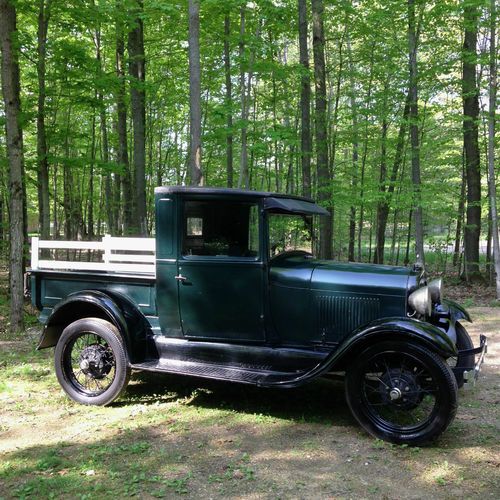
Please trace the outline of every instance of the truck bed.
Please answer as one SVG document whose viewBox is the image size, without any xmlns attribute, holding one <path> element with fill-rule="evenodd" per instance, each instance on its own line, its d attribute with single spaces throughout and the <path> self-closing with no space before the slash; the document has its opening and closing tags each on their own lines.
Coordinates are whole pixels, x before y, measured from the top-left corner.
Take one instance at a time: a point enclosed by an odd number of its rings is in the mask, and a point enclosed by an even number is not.
<svg viewBox="0 0 500 500">
<path fill-rule="evenodd" d="M 147 316 L 156 316 L 155 283 L 155 240 L 150 238 L 118 238 L 105 236 L 102 241 L 60 241 L 32 239 L 31 256 L 30 285 L 33 304 L 41 311 L 40 320 L 44 324 L 55 305 L 72 293 L 88 289 L 106 291 L 125 295 Z"/>
<path fill-rule="evenodd" d="M 72 293 L 88 289 L 112 292 L 122 294 L 133 300 L 139 309 L 147 316 L 156 316 L 155 285 L 155 275 L 123 273 L 90 271 L 81 272 L 73 271 L 43 270 L 31 270 L 31 290 L 32 296 L 35 300 L 35 306 L 41 311 L 40 320 L 43 324 L 55 305 Z"/>
</svg>

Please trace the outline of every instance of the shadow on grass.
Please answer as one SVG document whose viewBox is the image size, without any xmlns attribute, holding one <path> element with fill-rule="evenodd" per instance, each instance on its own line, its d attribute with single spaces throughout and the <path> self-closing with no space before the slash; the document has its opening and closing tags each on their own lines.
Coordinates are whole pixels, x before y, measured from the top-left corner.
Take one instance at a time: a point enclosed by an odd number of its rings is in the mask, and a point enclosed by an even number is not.
<svg viewBox="0 0 500 500">
<path fill-rule="evenodd" d="M 159 401 L 163 402 L 179 400 L 187 400 L 185 404 L 200 408 L 226 410 L 254 415 L 262 415 L 292 421 L 341 425 L 356 425 L 345 402 L 343 383 L 324 379 L 317 380 L 305 386 L 293 389 L 266 389 L 248 385 L 190 377 L 151 373 L 136 373 L 133 378 L 135 382 L 130 385 L 121 400 L 114 404 L 125 405 L 133 403 L 153 404 Z"/>
</svg>

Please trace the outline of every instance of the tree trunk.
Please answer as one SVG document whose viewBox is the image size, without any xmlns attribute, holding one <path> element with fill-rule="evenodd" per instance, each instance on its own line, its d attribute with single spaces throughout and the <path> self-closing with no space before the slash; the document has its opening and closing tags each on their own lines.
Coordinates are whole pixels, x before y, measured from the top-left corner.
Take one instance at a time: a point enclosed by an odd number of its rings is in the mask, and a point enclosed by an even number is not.
<svg viewBox="0 0 500 500">
<path fill-rule="evenodd" d="M 464 40 L 462 57 L 463 67 L 462 83 L 463 109 L 464 114 L 463 123 L 465 160 L 467 183 L 467 198 L 466 221 L 464 232 L 465 262 L 465 278 L 472 281 L 481 279 L 479 264 L 479 244 L 481 224 L 481 189 L 480 156 L 478 141 L 479 93 L 476 78 L 476 63 L 477 57 L 476 50 L 478 31 L 478 7 L 472 2 L 464 4 Z"/>
<path fill-rule="evenodd" d="M 247 134 L 248 106 L 246 94 L 246 76 L 244 60 L 245 50 L 245 5 L 242 5 L 240 9 L 240 34 L 239 47 L 240 69 L 240 88 L 241 110 L 241 142 L 240 169 L 238 183 L 238 188 L 244 187 L 249 188 L 248 156 L 247 145 Z M 251 86 L 251 79 L 249 78 L 248 86 Z"/>
<path fill-rule="evenodd" d="M 364 220 L 364 183 L 368 150 L 369 139 L 368 130 L 369 121 L 368 116 L 365 117 L 364 138 L 364 144 L 361 164 L 360 181 L 360 206 L 358 224 L 357 247 L 357 253 L 358 261 L 361 261 L 362 249 L 361 251 L 362 243 L 362 235 Z M 370 56 L 370 62 L 369 79 L 367 95 L 367 109 L 370 106 L 371 100 L 373 77 L 375 46 L 374 42 L 371 47 Z"/>
<path fill-rule="evenodd" d="M 117 19 L 116 26 L 116 72 L 118 80 L 116 99 L 117 120 L 116 124 L 118 140 L 117 157 L 117 162 L 121 166 L 122 172 L 116 176 L 116 182 L 114 198 L 114 203 L 115 209 L 118 213 L 122 204 L 121 201 L 123 198 L 123 230 L 125 234 L 129 234 L 132 230 L 133 223 L 132 219 L 133 205 L 133 199 L 128 152 L 127 111 L 125 100 L 125 52 L 123 34 L 123 25 L 120 19 Z M 119 11 L 123 8 L 121 0 L 117 0 L 117 8 Z"/>
<path fill-rule="evenodd" d="M 318 202 L 330 210 L 331 206 L 331 190 L 328 163 L 328 154 L 326 112 L 327 103 L 326 98 L 325 55 L 325 43 L 323 23 L 323 0 L 312 0 L 313 51 L 314 55 L 315 97 L 315 114 L 316 136 L 317 162 Z M 332 259 L 332 220 L 331 212 L 329 216 L 323 216 L 320 221 L 319 250 L 319 258 Z"/>
<path fill-rule="evenodd" d="M 415 0 L 408 0 L 408 31 L 409 53 L 409 88 L 410 106 L 409 110 L 410 124 L 411 154 L 413 198 L 413 206 L 416 246 L 416 263 L 423 266 L 425 261 L 424 256 L 422 203 L 421 190 L 420 163 L 419 130 L 418 117 L 418 95 L 417 88 L 418 84 L 417 75 L 417 42 L 415 16 Z"/>
<path fill-rule="evenodd" d="M 302 194 L 307 197 L 311 197 L 311 163 L 312 147 L 310 117 L 311 92 L 309 66 L 308 39 L 307 0 L 298 0 L 299 43 L 300 59 L 300 63 L 302 67 L 300 107 L 301 111 L 301 155 L 302 183 Z"/>
<path fill-rule="evenodd" d="M 385 235 L 392 196 L 394 192 L 399 170 L 402 163 L 405 142 L 407 131 L 407 127 L 410 104 L 409 93 L 405 100 L 404 109 L 399 130 L 395 154 L 388 188 L 385 184 L 385 173 L 383 176 L 381 168 L 381 184 L 380 188 L 383 198 L 379 203 L 377 207 L 377 224 L 376 245 L 374 253 L 374 263 L 384 264 Z"/>
<path fill-rule="evenodd" d="M 146 163 L 145 140 L 145 66 L 144 33 L 143 22 L 141 16 L 143 9 L 143 0 L 136 0 L 134 28 L 128 35 L 129 73 L 131 77 L 131 108 L 133 128 L 133 138 L 134 146 L 133 151 L 135 204 L 134 231 L 143 236 L 147 235 L 146 212 L 146 194 L 145 175 Z"/>
<path fill-rule="evenodd" d="M 118 216 L 116 208 L 113 203 L 112 182 L 112 175 L 108 172 L 104 177 L 104 199 L 103 201 L 105 209 L 105 219 L 108 233 L 115 235 L 117 231 L 117 222 Z M 106 109 L 102 87 L 100 85 L 97 90 L 97 100 L 99 104 L 99 115 L 101 142 L 101 159 L 105 164 L 107 169 L 109 165 L 109 144 L 108 137 Z M 96 58 L 98 74 L 101 77 L 103 73 L 101 47 L 101 28 L 99 24 L 95 32 L 95 38 Z M 100 222 L 98 225 L 98 234 L 100 234 Z M 102 209 L 100 212 L 100 218 L 102 218 Z"/>
<path fill-rule="evenodd" d="M 462 177 L 461 190 L 457 213 L 457 223 L 456 227 L 455 240 L 453 260 L 453 266 L 456 267 L 459 262 L 461 248 L 462 226 L 463 219 L 465 206 L 466 186 L 465 163 L 465 154 L 463 151 L 462 158 L 463 158 L 462 165 Z"/>
<path fill-rule="evenodd" d="M 91 130 L 91 158 L 89 172 L 88 195 L 88 202 L 87 225 L 87 236 L 91 241 L 94 237 L 94 167 L 96 156 L 96 117 L 95 112 L 93 112 Z M 97 101 L 97 92 L 96 90 L 95 95 Z"/>
<path fill-rule="evenodd" d="M 233 155 L 233 135 L 232 92 L 231 70 L 230 49 L 230 12 L 228 11 L 225 15 L 224 30 L 224 57 L 225 79 L 225 87 L 226 95 L 225 100 L 227 117 L 226 156 L 226 164 L 227 186 L 232 189 L 234 180 Z"/>
<path fill-rule="evenodd" d="M 194 186 L 198 186 L 203 184 L 203 180 L 201 166 L 201 80 L 200 57 L 199 34 L 199 20 L 200 0 L 189 0 L 189 65 L 190 87 L 190 145 L 189 162 L 190 184 Z"/>
<path fill-rule="evenodd" d="M 352 263 L 355 259 L 354 254 L 355 250 L 356 230 L 356 209 L 355 200 L 358 195 L 358 166 L 359 148 L 358 125 L 358 116 L 356 96 L 353 59 L 349 33 L 347 33 L 347 45 L 349 65 L 350 85 L 350 93 L 349 98 L 351 107 L 352 121 L 352 173 L 351 177 L 352 197 L 352 203 L 350 208 L 349 231 L 349 237 L 348 258 Z"/>
<path fill-rule="evenodd" d="M 496 46 L 496 0 L 490 0 L 490 59 L 489 63 L 490 67 L 489 98 L 488 129 L 488 158 L 489 190 L 489 198 L 492 224 L 493 254 L 496 279 L 496 298 L 500 301 L 500 249 L 498 219 L 498 215 L 496 199 L 495 156 L 495 123 L 497 83 Z"/>
<path fill-rule="evenodd" d="M 249 60 L 245 61 L 245 6 L 243 5 L 240 10 L 240 36 L 239 47 L 240 69 L 240 83 L 241 105 L 241 145 L 240 168 L 238 183 L 238 188 L 242 187 L 248 189 L 250 186 L 250 175 L 248 165 L 248 148 L 247 141 L 248 119 L 249 114 L 253 75 L 253 67 L 255 59 L 255 47 L 251 50 Z M 260 35 L 260 21 L 258 19 L 255 36 L 256 40 Z"/>
<path fill-rule="evenodd" d="M 45 123 L 46 78 L 46 53 L 47 35 L 50 16 L 50 12 L 51 0 L 39 0 L 38 24 L 37 39 L 37 52 L 38 56 L 37 65 L 38 89 L 37 130 L 37 160 L 38 170 L 37 174 L 38 184 L 39 224 L 41 239 L 50 239 L 50 211 L 49 188 L 49 171 L 47 155 L 47 145 Z"/>
<path fill-rule="evenodd" d="M 71 119 L 71 107 L 68 107 L 66 119 L 66 129 L 64 141 L 63 180 L 63 197 L 64 219 L 64 236 L 66 240 L 73 240 L 73 229 L 75 229 L 75 239 L 78 235 L 78 229 L 76 224 L 73 224 L 74 204 L 73 187 L 73 178 L 69 160 L 70 154 L 69 139 Z"/>
<path fill-rule="evenodd" d="M 10 284 L 10 332 L 21 332 L 24 327 L 23 304 L 24 306 L 23 285 L 24 220 L 23 187 L 24 166 L 23 147 L 23 139 L 21 123 L 20 78 L 20 72 L 17 49 L 16 9 L 10 0 L 0 0 L 0 30 L 2 90 L 3 94 L 9 171 L 9 210 L 10 256 L 9 268 Z"/>
</svg>

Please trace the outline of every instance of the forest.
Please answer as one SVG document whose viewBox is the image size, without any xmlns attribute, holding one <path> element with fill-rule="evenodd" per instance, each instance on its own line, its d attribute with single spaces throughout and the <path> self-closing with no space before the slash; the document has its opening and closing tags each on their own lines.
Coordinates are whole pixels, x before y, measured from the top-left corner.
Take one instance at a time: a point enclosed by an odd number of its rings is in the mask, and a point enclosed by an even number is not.
<svg viewBox="0 0 500 500">
<path fill-rule="evenodd" d="M 497 174 L 495 166 L 497 101 L 497 0 L 115 0 L 0 0 L 0 28 L 2 93 L 0 145 L 0 237 L 4 259 L 10 269 L 11 330 L 22 329 L 23 279 L 31 234 L 45 239 L 100 239 L 104 235 L 154 235 L 154 187 L 162 185 L 186 185 L 251 189 L 312 197 L 331 213 L 320 221 L 318 251 L 322 258 L 398 265 L 424 262 L 432 271 L 469 282 L 495 283 L 500 298 L 500 257 L 498 249 Z"/>
</svg>

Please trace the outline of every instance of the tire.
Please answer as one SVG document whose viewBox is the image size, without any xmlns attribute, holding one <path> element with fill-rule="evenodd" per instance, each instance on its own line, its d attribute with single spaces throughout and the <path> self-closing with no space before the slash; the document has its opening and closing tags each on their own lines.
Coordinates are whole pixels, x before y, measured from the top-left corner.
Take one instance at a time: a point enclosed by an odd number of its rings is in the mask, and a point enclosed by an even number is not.
<svg viewBox="0 0 500 500">
<path fill-rule="evenodd" d="M 464 383 L 463 370 L 470 370 L 474 368 L 475 364 L 475 357 L 472 353 L 472 355 L 466 355 L 458 356 L 456 366 L 461 369 L 460 373 L 455 373 L 458 388 L 463 387 Z M 455 327 L 456 327 L 457 340 L 456 345 L 458 350 L 471 349 L 475 346 L 474 345 L 466 329 L 460 323 L 456 323 Z"/>
<path fill-rule="evenodd" d="M 107 321 L 97 318 L 85 318 L 73 322 L 64 329 L 55 349 L 55 369 L 57 378 L 62 388 L 70 398 L 79 403 L 87 405 L 106 405 L 117 399 L 127 385 L 130 377 L 130 370 L 127 353 L 123 340 L 117 328 Z"/>
<path fill-rule="evenodd" d="M 346 397 L 348 405 L 354 417 L 369 434 L 392 443 L 416 446 L 431 442 L 444 432 L 454 418 L 457 408 L 457 384 L 452 371 L 440 356 L 419 345 L 401 341 L 388 341 L 369 347 L 352 363 L 352 367 L 346 374 Z"/>
</svg>

